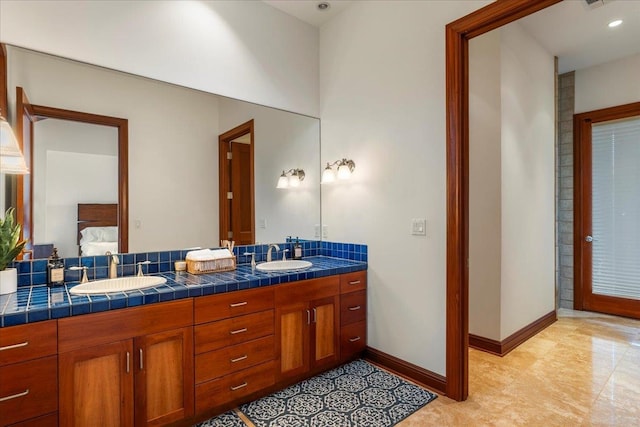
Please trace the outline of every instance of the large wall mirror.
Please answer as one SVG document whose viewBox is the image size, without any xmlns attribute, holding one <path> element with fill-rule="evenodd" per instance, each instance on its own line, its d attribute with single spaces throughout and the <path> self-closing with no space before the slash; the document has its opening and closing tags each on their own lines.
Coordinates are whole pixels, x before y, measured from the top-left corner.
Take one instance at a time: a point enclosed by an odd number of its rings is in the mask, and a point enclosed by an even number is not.
<svg viewBox="0 0 640 427">
<path fill-rule="evenodd" d="M 127 186 L 122 185 L 122 168 L 119 173 L 113 169 L 121 159 L 118 152 L 118 131 L 103 124 L 74 122 L 60 117 L 37 120 L 34 126 L 34 162 L 29 179 L 33 194 L 31 244 L 56 244 L 62 257 L 79 255 L 78 222 L 78 204 L 117 204 L 119 211 L 125 210 L 124 222 L 128 232 L 128 252 L 158 251 L 195 247 L 216 247 L 224 237 L 220 236 L 219 161 L 219 135 L 253 120 L 255 243 L 281 242 L 288 236 L 314 240 L 320 225 L 320 126 L 319 119 L 224 97 L 16 47 L 7 44 L 7 89 L 10 121 L 15 125 L 19 114 L 16 87 L 23 88 L 33 105 L 127 120 L 128 124 Z M 305 179 L 297 188 L 277 189 L 276 185 L 282 172 L 293 168 L 305 170 Z M 15 186 L 7 185 L 8 194 L 3 198 L 4 208 L 23 197 Z M 123 191 L 128 192 L 128 202 L 118 203 Z"/>
</svg>

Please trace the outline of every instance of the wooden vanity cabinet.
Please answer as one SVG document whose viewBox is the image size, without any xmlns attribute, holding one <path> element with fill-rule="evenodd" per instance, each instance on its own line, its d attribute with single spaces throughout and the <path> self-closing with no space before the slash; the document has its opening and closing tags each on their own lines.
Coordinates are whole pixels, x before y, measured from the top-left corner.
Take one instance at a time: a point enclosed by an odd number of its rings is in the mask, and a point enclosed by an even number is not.
<svg viewBox="0 0 640 427">
<path fill-rule="evenodd" d="M 367 306 L 367 296 L 366 292 L 367 280 L 367 271 L 361 271 L 347 274 L 340 275 L 340 287 L 341 291 L 340 300 L 341 325 L 340 330 L 340 347 L 341 361 L 345 362 L 358 356 L 365 350 L 367 341 L 367 324 L 366 320 Z"/>
<path fill-rule="evenodd" d="M 2 328 L 0 335 L 0 426 L 17 425 L 57 426 L 58 394 L 57 324 L 55 320 L 36 323 Z"/>
<path fill-rule="evenodd" d="M 193 354 L 193 299 L 176 301 L 114 311 L 60 319 L 58 326 L 59 334 L 60 424 L 66 426 L 82 426 L 99 424 L 105 426 L 162 425 L 178 421 L 192 416 L 194 411 Z"/>
<path fill-rule="evenodd" d="M 196 413 L 204 413 L 218 407 L 241 401 L 247 396 L 273 386 L 275 380 L 273 362 L 275 355 L 274 328 L 274 287 L 269 287 L 195 298 L 195 319 L 196 323 L 194 331 L 195 351 L 195 377 Z"/>
<path fill-rule="evenodd" d="M 303 377 L 311 372 L 316 372 L 325 367 L 336 364 L 339 360 L 339 288 L 340 283 L 338 275 L 325 278 L 314 279 L 291 283 L 278 286 L 275 291 L 276 316 L 276 341 L 278 353 L 277 358 L 279 365 L 277 372 L 279 381 L 285 381 L 292 378 Z"/>
</svg>

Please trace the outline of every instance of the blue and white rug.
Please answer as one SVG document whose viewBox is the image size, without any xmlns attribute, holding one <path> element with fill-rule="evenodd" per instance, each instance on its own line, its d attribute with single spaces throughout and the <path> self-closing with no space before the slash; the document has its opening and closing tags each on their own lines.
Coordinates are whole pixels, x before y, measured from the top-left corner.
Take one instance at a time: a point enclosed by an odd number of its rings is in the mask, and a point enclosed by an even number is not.
<svg viewBox="0 0 640 427">
<path fill-rule="evenodd" d="M 393 426 L 423 406 L 437 398 L 436 395 L 399 377 L 382 370 L 364 360 L 357 360 L 309 379 L 266 397 L 244 405 L 239 408 L 257 427 L 384 427 Z"/>
<path fill-rule="evenodd" d="M 247 427 L 247 426 L 236 413 L 232 410 L 203 422 L 197 425 L 197 427 Z"/>
</svg>

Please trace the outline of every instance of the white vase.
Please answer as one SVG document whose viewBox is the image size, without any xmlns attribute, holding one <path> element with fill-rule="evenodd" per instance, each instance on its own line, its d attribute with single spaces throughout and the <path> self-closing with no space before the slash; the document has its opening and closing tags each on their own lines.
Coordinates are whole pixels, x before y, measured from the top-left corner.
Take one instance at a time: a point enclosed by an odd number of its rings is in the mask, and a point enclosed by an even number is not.
<svg viewBox="0 0 640 427">
<path fill-rule="evenodd" d="M 0 295 L 2 295 L 17 292 L 17 268 L 7 268 L 0 271 Z"/>
</svg>

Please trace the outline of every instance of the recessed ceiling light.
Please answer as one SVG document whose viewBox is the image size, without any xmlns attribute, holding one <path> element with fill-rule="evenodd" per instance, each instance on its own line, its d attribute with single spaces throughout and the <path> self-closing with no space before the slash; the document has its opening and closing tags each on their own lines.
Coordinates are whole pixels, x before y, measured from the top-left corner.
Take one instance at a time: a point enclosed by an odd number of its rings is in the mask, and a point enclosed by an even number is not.
<svg viewBox="0 0 640 427">
<path fill-rule="evenodd" d="M 621 20 L 613 20 L 615 21 L 611 21 L 608 25 L 608 27 L 613 28 L 618 26 L 622 24 L 623 21 Z"/>
<path fill-rule="evenodd" d="M 321 2 L 317 4 L 317 6 L 318 10 L 323 11 L 325 11 L 329 9 L 330 8 L 330 4 L 327 2 Z"/>
</svg>

